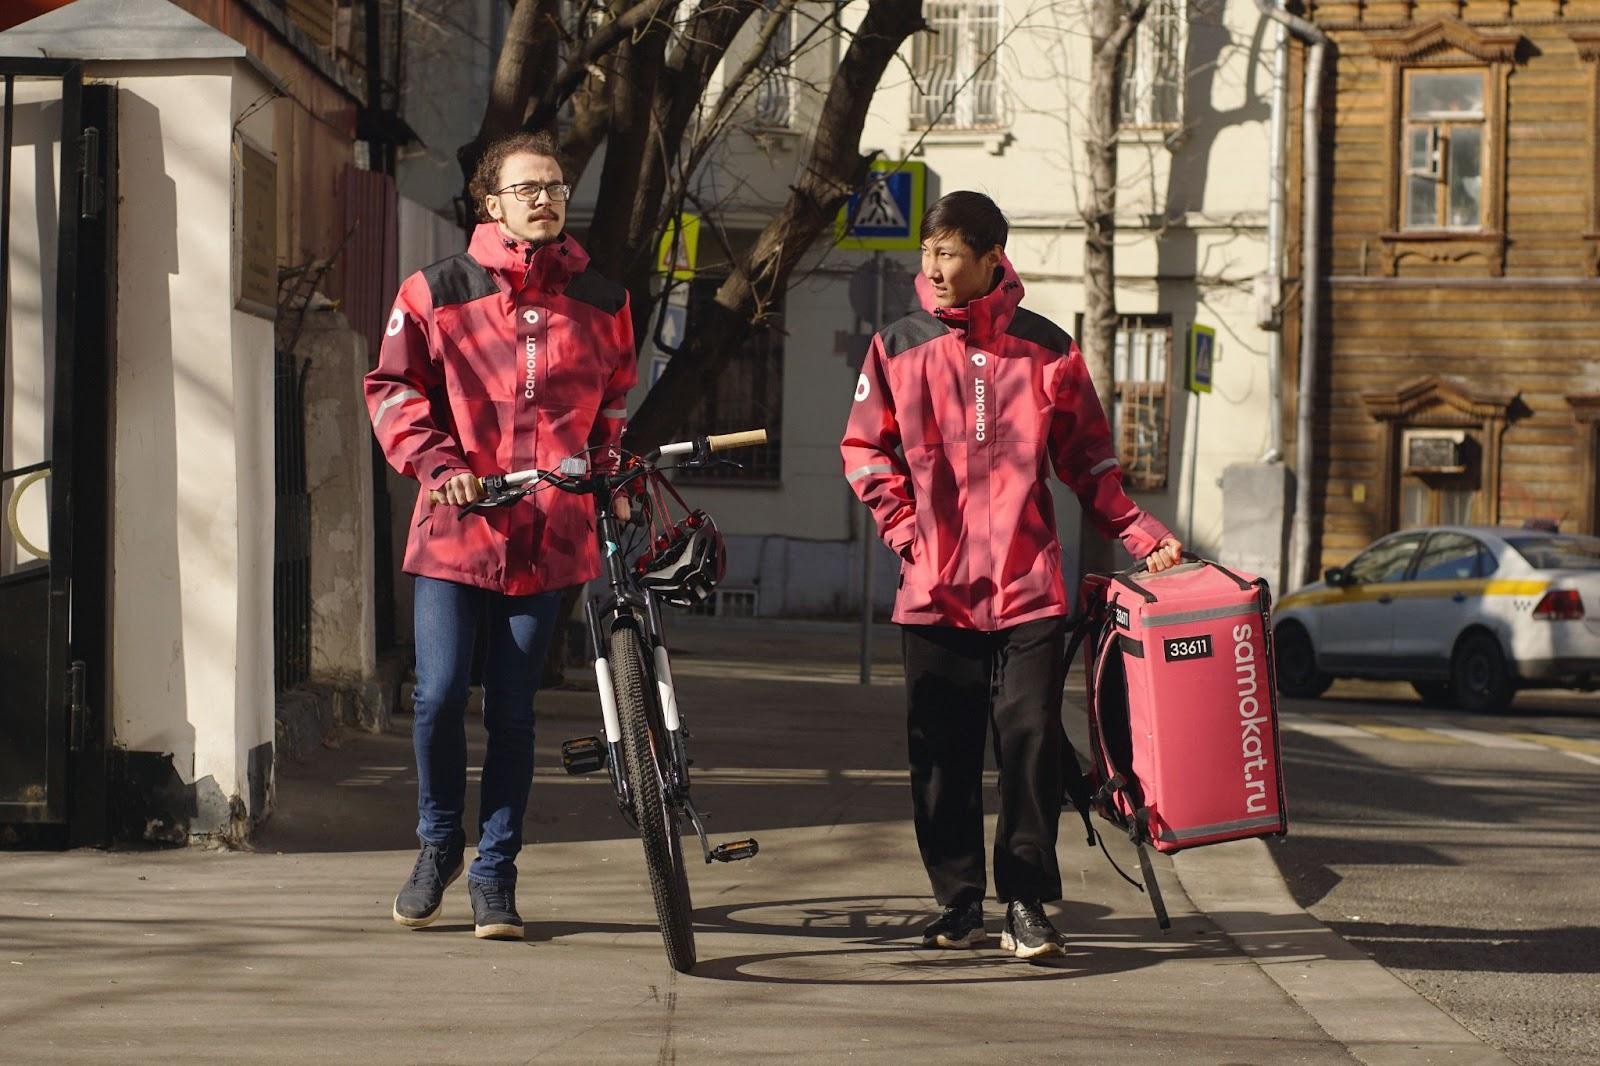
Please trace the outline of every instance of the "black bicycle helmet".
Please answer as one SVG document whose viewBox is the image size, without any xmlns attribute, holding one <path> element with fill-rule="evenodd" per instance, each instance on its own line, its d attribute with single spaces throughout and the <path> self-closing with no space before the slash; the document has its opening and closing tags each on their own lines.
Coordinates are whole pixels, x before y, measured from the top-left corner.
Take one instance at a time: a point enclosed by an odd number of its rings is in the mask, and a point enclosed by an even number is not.
<svg viewBox="0 0 1600 1066">
<path fill-rule="evenodd" d="M 636 562 L 640 586 L 648 589 L 665 603 L 682 608 L 693 607 L 705 601 L 726 574 L 726 553 L 723 539 L 714 521 L 702 510 L 693 510 L 669 531 L 659 535 L 651 548 Z"/>
</svg>

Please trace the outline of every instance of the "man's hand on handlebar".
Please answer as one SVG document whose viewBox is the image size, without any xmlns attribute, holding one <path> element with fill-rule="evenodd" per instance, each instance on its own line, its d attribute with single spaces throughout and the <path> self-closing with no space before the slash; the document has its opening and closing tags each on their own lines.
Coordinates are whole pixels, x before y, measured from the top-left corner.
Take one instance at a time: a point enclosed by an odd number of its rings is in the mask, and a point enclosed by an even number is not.
<svg viewBox="0 0 1600 1066">
<path fill-rule="evenodd" d="M 443 497 L 439 502 L 458 507 L 464 507 L 476 502 L 483 497 L 482 484 L 475 475 L 469 472 L 459 474 L 449 479 L 436 494 Z"/>
<path fill-rule="evenodd" d="M 612 505 L 612 512 L 618 521 L 625 524 L 630 521 L 633 513 L 631 497 L 626 489 L 613 496 Z"/>
</svg>

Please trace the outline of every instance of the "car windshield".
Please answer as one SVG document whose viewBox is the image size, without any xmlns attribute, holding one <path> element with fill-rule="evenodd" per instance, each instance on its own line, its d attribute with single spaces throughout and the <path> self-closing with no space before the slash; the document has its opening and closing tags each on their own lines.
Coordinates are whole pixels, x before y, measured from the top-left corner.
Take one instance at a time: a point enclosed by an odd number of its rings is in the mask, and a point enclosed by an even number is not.
<svg viewBox="0 0 1600 1066">
<path fill-rule="evenodd" d="M 1418 532 L 1401 534 L 1375 544 L 1353 561 L 1346 572 L 1354 582 L 1363 584 L 1393 582 L 1401 580 L 1418 548 L 1427 534 Z"/>
<path fill-rule="evenodd" d="M 1600 538 L 1574 535 L 1506 537 L 1507 542 L 1535 569 L 1557 569 L 1600 570 Z"/>
</svg>

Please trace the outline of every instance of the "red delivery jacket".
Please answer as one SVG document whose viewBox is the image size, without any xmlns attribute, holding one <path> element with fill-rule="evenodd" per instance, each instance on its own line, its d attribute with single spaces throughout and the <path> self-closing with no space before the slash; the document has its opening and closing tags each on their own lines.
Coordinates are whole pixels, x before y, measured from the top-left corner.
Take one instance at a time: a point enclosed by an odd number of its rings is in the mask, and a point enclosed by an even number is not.
<svg viewBox="0 0 1600 1066">
<path fill-rule="evenodd" d="M 427 493 L 467 470 L 480 476 L 531 468 L 556 469 L 561 459 L 593 447 L 595 466 L 612 460 L 626 420 L 625 397 L 638 376 L 627 290 L 588 269 L 588 256 L 570 235 L 538 248 L 509 237 L 493 222 L 477 225 L 468 250 L 413 274 L 400 287 L 376 366 L 365 378 L 366 399 L 378 442 L 395 470 L 422 483 L 402 568 L 407 572 L 520 596 L 576 585 L 600 573 L 592 500 L 552 489 L 534 492 L 514 506 L 483 512 L 432 506 Z"/>
<path fill-rule="evenodd" d="M 1047 473 L 1052 465 L 1106 536 L 1117 535 L 1137 559 L 1149 554 L 1170 531 L 1126 496 L 1110 428 L 1076 343 L 1052 322 L 1019 306 L 1024 289 L 1011 264 L 1002 257 L 1002 276 L 994 291 L 962 308 L 938 308 L 925 276 L 916 278 L 922 308 L 875 334 L 867 352 L 841 448 L 845 475 L 854 491 L 871 509 L 882 540 L 905 558 L 893 621 L 991 631 L 1069 612 Z"/>
</svg>

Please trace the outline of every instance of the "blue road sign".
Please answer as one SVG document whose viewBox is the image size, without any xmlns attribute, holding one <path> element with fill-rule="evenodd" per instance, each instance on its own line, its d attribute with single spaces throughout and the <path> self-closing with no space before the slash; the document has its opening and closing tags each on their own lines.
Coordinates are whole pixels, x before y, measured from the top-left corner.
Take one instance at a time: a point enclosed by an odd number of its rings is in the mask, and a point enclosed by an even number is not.
<svg viewBox="0 0 1600 1066">
<path fill-rule="evenodd" d="M 925 206 L 926 164 L 878 159 L 874 164 L 867 186 L 851 197 L 839 219 L 839 242 L 846 247 L 868 250 L 913 250 L 919 247 L 916 230 Z"/>
</svg>

